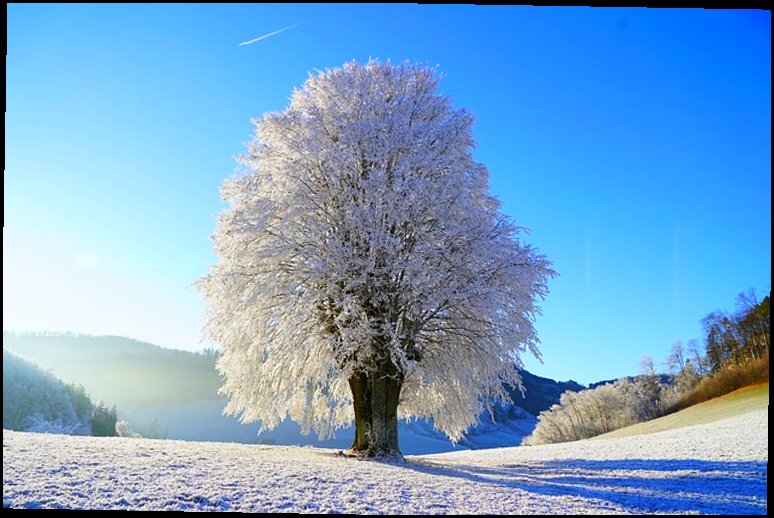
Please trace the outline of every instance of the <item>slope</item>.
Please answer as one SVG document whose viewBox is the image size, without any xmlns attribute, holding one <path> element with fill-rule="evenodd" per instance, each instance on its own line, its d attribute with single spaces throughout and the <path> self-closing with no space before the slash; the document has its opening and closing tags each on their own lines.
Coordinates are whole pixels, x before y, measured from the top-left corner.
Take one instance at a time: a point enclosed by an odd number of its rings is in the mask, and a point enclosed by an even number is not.
<svg viewBox="0 0 774 518">
<path fill-rule="evenodd" d="M 592 439 L 599 439 L 612 438 L 654 433 L 692 425 L 705 424 L 753 411 L 767 409 L 769 402 L 769 383 L 742 388 L 726 395 L 692 406 L 676 413 L 609 432 Z"/>
<path fill-rule="evenodd" d="M 3 428 L 15 430 L 48 431 L 60 433 L 91 434 L 91 424 L 93 405 L 86 394 L 77 387 L 66 385 L 52 374 L 41 369 L 37 366 L 18 357 L 3 349 Z"/>
</svg>

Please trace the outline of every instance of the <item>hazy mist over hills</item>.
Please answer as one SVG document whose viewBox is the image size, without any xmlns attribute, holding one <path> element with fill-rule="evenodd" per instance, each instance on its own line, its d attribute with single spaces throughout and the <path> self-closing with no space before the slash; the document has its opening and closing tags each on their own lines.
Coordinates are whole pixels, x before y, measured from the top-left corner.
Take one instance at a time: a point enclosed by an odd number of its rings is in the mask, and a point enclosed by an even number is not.
<svg viewBox="0 0 774 518">
<path fill-rule="evenodd" d="M 119 406 L 176 403 L 218 398 L 216 391 L 222 381 L 214 367 L 214 356 L 164 348 L 140 341 L 118 336 L 91 336 L 60 334 L 19 334 L 3 332 L 3 347 L 48 369 L 52 369 L 63 381 L 80 383 L 97 398 L 101 398 Z"/>
</svg>

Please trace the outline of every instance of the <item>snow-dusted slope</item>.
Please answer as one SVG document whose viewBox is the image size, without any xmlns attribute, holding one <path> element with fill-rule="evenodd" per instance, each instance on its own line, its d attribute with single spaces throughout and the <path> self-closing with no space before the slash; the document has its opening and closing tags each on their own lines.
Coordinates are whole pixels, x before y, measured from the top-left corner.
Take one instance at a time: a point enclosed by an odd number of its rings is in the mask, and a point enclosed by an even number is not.
<svg viewBox="0 0 774 518">
<path fill-rule="evenodd" d="M 410 457 L 403 464 L 384 464 L 339 457 L 334 450 L 310 448 L 112 438 L 86 438 L 3 431 L 3 506 L 77 508 L 210 510 L 381 513 L 485 513 L 508 514 L 539 513 L 734 513 L 763 514 L 767 512 L 768 410 L 761 410 L 709 424 L 640 436 L 540 446 L 469 451 Z"/>
</svg>

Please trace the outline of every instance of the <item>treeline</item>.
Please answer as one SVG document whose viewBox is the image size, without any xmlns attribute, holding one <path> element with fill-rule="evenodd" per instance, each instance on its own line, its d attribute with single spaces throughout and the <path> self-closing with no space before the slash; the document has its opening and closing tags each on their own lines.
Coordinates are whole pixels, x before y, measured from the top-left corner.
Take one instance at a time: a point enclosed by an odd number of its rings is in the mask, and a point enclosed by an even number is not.
<svg viewBox="0 0 774 518">
<path fill-rule="evenodd" d="M 753 290 L 749 290 L 738 295 L 735 312 L 715 311 L 702 320 L 705 355 L 696 362 L 696 370 L 701 376 L 690 391 L 684 391 L 665 403 L 665 412 L 670 413 L 731 392 L 742 387 L 769 381 L 770 323 L 770 292 L 762 301 L 758 301 Z M 678 350 L 673 346 L 671 357 L 679 357 Z M 686 360 L 686 367 L 692 366 Z"/>
<path fill-rule="evenodd" d="M 732 313 L 721 311 L 712 312 L 702 320 L 704 352 L 698 340 L 690 340 L 686 347 L 679 341 L 674 342 L 665 363 L 670 376 L 656 375 L 651 357 L 647 354 L 640 362 L 641 375 L 603 384 L 580 392 L 564 392 L 558 404 L 539 414 L 537 426 L 531 435 L 525 438 L 522 444 L 529 445 L 573 441 L 587 438 L 664 415 L 730 392 L 744 386 L 768 380 L 768 362 L 770 343 L 770 294 L 758 303 L 752 290 L 737 296 L 737 310 Z"/>
<path fill-rule="evenodd" d="M 764 298 L 761 302 L 757 302 L 754 292 L 749 291 L 741 294 L 737 297 L 737 310 L 733 313 L 718 311 L 709 314 L 701 321 L 705 332 L 706 356 L 706 363 L 712 373 L 733 365 L 741 365 L 763 357 L 769 353 L 770 345 L 770 294 Z"/>
<path fill-rule="evenodd" d="M 665 412 L 670 413 L 731 392 L 737 389 L 757 383 L 769 382 L 770 324 L 770 293 L 762 301 L 758 302 L 752 290 L 738 295 L 735 312 L 715 311 L 702 320 L 704 335 L 705 355 L 699 360 L 695 362 L 697 371 L 702 375 L 690 391 L 685 391 L 666 403 Z M 671 356 L 677 356 L 674 345 Z"/>
<path fill-rule="evenodd" d="M 109 408 L 101 402 L 94 403 L 81 385 L 64 383 L 51 374 L 3 349 L 3 428 L 12 430 L 81 435 L 116 436 L 117 410 L 115 406 Z"/>
</svg>

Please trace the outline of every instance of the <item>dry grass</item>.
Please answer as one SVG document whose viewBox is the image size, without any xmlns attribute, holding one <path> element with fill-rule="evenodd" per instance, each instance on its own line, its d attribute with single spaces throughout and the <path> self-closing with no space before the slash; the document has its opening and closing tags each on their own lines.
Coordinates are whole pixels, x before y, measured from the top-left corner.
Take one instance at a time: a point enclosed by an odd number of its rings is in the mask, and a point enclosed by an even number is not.
<svg viewBox="0 0 774 518">
<path fill-rule="evenodd" d="M 732 392 L 740 388 L 761 383 L 769 383 L 769 357 L 768 352 L 764 357 L 739 365 L 729 365 L 699 383 L 694 390 L 682 397 L 669 408 L 666 413 L 675 412 L 697 404 Z"/>
</svg>

